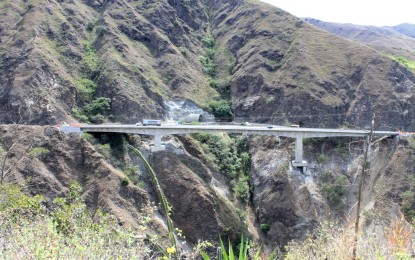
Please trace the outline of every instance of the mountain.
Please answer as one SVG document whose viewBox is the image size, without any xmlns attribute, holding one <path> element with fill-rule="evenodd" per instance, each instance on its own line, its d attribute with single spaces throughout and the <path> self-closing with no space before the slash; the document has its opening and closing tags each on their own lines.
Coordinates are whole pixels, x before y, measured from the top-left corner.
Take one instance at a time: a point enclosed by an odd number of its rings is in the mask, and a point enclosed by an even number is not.
<svg viewBox="0 0 415 260">
<path fill-rule="evenodd" d="M 395 26 L 387 27 L 384 28 L 390 28 L 394 30 L 410 37 L 415 38 L 415 25 L 413 24 L 403 23 L 405 24 L 400 24 Z"/>
<path fill-rule="evenodd" d="M 368 126 L 372 115 L 376 113 L 376 121 L 384 128 L 414 128 L 413 90 L 415 79 L 413 74 L 393 60 L 368 47 L 348 41 L 321 30 L 282 10 L 257 1 L 224 0 L 102 1 L 65 1 L 51 0 L 46 3 L 21 1 L 3 1 L 1 5 L 0 52 L 0 121 L 4 123 L 20 122 L 42 124 L 54 124 L 64 120 L 73 122 L 75 118 L 82 121 L 101 122 L 107 120 L 118 122 L 134 123 L 144 117 L 163 118 L 166 114 L 164 102 L 174 99 L 190 99 L 204 109 L 215 110 L 212 100 L 230 102 L 235 119 L 283 124 L 296 123 L 310 127 Z"/>
<path fill-rule="evenodd" d="M 81 195 L 92 214 L 101 209 L 115 216 L 118 224 L 135 229 L 141 235 L 157 234 L 164 249 L 171 246 L 167 240 L 164 212 L 160 206 L 155 186 L 162 189 L 175 226 L 183 231 L 190 248 L 205 240 L 217 241 L 219 236 L 227 236 L 233 242 L 240 242 L 240 235 L 248 236 L 268 249 L 281 248 L 293 239 L 304 239 L 324 220 L 353 219 L 357 197 L 357 181 L 362 168 L 364 140 L 357 138 L 321 138 L 304 140 L 304 157 L 309 164 L 307 173 L 294 169 L 291 164 L 295 151 L 295 142 L 290 138 L 224 134 L 176 135 L 164 137 L 166 151 L 151 152 L 152 139 L 145 136 L 110 134 L 65 134 L 53 125 L 58 123 L 93 122 L 135 123 L 142 118 L 163 119 L 168 113 L 165 103 L 196 105 L 216 115 L 219 119 L 280 124 L 297 123 L 307 127 L 369 127 L 374 114 L 376 130 L 413 129 L 415 125 L 415 74 L 395 60 L 371 47 L 326 32 L 282 10 L 255 0 L 51 0 L 2 0 L 0 4 L 0 160 L 3 170 L 1 180 L 21 184 L 29 194 L 42 194 L 49 209 L 55 198 L 68 195 L 72 181 L 77 181 L 82 186 Z M 414 217 L 413 139 L 402 136 L 400 141 L 382 137 L 373 143 L 362 199 L 362 227 L 386 225 L 390 219 L 400 213 L 400 205 L 408 219 Z M 138 147 L 158 175 L 157 186 L 151 178 L 145 164 L 125 147 L 125 142 Z M 383 29 L 395 35 L 392 29 Z M 150 238 L 151 247 L 157 247 Z"/>
<path fill-rule="evenodd" d="M 400 56 L 410 60 L 415 60 L 415 25 L 407 24 L 403 24 L 395 26 L 388 26 L 382 27 L 348 24 L 334 23 L 326 22 L 311 18 L 304 18 L 305 21 L 316 26 L 339 36 L 365 44 L 387 55 Z"/>
</svg>

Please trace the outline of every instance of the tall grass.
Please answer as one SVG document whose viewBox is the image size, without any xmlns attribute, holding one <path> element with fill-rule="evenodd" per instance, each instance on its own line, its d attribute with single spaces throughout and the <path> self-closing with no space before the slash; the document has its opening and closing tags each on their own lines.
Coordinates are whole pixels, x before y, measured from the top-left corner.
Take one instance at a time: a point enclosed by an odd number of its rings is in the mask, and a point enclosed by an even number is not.
<svg viewBox="0 0 415 260">
<path fill-rule="evenodd" d="M 3 185 L 0 188 L 0 259 L 156 259 L 157 255 L 153 253 L 143 237 L 138 236 L 136 232 L 120 226 L 114 217 L 104 214 L 99 211 L 94 214 L 88 212 L 86 206 L 81 199 L 76 185 L 71 185 L 71 191 L 67 197 L 55 199 L 48 209 L 44 205 L 44 198 L 40 196 L 31 197 L 23 194 L 17 186 Z"/>
<path fill-rule="evenodd" d="M 358 234 L 357 259 L 413 259 L 415 251 L 413 237 L 413 227 L 410 225 L 401 217 L 392 221 L 388 227 L 383 227 L 384 223 L 377 223 L 380 225 L 373 225 L 373 228 L 367 230 Z M 286 254 L 284 259 L 288 260 L 307 259 L 352 259 L 353 255 L 354 235 L 353 222 L 345 226 L 333 223 L 329 223 L 321 224 L 321 227 L 314 233 L 301 242 L 291 242 L 286 248 Z"/>
</svg>

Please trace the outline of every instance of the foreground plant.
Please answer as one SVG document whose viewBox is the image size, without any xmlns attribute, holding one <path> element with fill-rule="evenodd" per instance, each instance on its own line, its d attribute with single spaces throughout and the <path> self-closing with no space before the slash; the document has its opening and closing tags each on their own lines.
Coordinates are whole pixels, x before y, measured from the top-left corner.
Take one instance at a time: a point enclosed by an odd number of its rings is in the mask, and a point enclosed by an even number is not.
<svg viewBox="0 0 415 260">
<path fill-rule="evenodd" d="M 31 197 L 23 194 L 18 187 L 11 185 L 0 185 L 0 259 L 132 259 L 156 259 L 156 254 L 147 246 L 144 238 L 129 230 L 118 225 L 116 219 L 99 211 L 93 215 L 88 211 L 80 196 L 79 191 L 80 186 L 72 183 L 71 190 L 66 198 L 56 198 L 51 211 L 44 206 L 44 198 L 40 196 Z"/>
<path fill-rule="evenodd" d="M 250 247 L 250 243 L 248 239 L 247 238 L 244 242 L 244 239 L 242 235 L 241 241 L 239 245 L 239 254 L 235 254 L 236 250 L 234 250 L 232 245 L 230 241 L 229 240 L 228 249 L 227 251 L 226 248 L 221 238 L 220 239 L 220 250 L 218 250 L 217 255 L 215 259 L 232 260 L 245 260 L 249 259 L 249 255 L 248 251 Z M 200 253 L 204 260 L 209 260 L 211 259 L 209 255 L 204 251 L 202 250 Z M 260 259 L 259 257 L 260 253 L 260 249 L 258 249 L 254 257 L 255 260 Z M 212 246 L 212 244 L 209 245 Z"/>
</svg>

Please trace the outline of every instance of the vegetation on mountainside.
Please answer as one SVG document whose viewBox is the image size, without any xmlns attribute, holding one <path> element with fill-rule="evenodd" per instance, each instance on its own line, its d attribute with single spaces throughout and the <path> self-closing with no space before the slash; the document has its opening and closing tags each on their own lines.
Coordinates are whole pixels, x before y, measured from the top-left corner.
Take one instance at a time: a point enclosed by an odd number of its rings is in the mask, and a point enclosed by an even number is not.
<svg viewBox="0 0 415 260">
<path fill-rule="evenodd" d="M 46 207 L 46 202 L 44 198 L 38 195 L 31 197 L 24 194 L 18 187 L 9 184 L 1 185 L 0 190 L 0 259 L 97 259 L 123 259 L 138 258 L 142 259 L 154 256 L 151 249 L 141 236 L 135 232 L 119 225 L 116 219 L 99 211 L 89 212 L 80 196 L 81 188 L 78 184 L 72 183 L 66 197 L 55 198 L 51 204 Z M 146 219 L 143 214 L 138 220 L 144 228 L 146 224 Z"/>
<path fill-rule="evenodd" d="M 338 176 L 334 178 L 330 178 L 330 181 L 326 181 L 322 183 L 322 191 L 325 193 L 326 197 L 331 205 L 333 205 L 337 206 L 341 205 L 341 201 L 346 193 L 347 181 L 347 177 L 344 175 L 338 175 Z"/>
<path fill-rule="evenodd" d="M 218 65 L 215 61 L 216 50 L 215 44 L 215 40 L 211 32 L 207 37 L 203 39 L 204 47 L 205 45 L 206 56 L 199 57 L 199 61 L 200 61 L 202 65 L 203 71 L 208 77 L 208 83 L 210 87 L 218 91 L 221 96 L 221 100 L 209 100 L 207 108 L 217 119 L 231 121 L 233 118 L 233 114 L 231 108 L 230 94 L 229 87 L 230 87 L 228 83 L 224 84 L 218 81 L 217 73 Z"/>
<path fill-rule="evenodd" d="M 390 57 L 404 66 L 408 68 L 414 72 L 415 72 L 415 61 L 407 59 L 407 58 L 399 56 L 398 57 L 396 56 L 391 56 L 390 54 Z"/>
<path fill-rule="evenodd" d="M 101 72 L 99 71 L 100 61 L 97 52 L 94 46 L 94 43 L 97 39 L 99 32 L 97 31 L 94 33 L 89 33 L 90 39 L 84 42 L 83 45 L 84 52 L 81 66 L 81 78 L 76 81 L 77 99 L 79 107 L 72 110 L 72 113 L 75 118 L 82 122 L 103 123 L 110 116 L 111 104 L 111 100 L 106 97 L 96 97 L 96 93 L 98 84 L 98 80 Z M 94 27 L 93 26 L 91 30 L 92 32 Z"/>
<path fill-rule="evenodd" d="M 230 184 L 236 196 L 240 198 L 243 202 L 248 202 L 250 187 L 248 182 L 250 175 L 250 159 L 248 143 L 246 137 L 238 135 L 226 135 L 214 134 L 200 133 L 196 135 L 196 139 L 200 142 L 203 149 L 210 157 L 217 169 L 230 180 Z"/>
</svg>

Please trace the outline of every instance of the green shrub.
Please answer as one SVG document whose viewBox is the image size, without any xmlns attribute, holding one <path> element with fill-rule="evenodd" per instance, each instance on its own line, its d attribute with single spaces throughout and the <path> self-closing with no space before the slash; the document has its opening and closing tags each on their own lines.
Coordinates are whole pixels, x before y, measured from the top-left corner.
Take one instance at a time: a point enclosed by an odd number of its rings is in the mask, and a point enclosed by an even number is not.
<svg viewBox="0 0 415 260">
<path fill-rule="evenodd" d="M 408 137 L 407 142 L 408 140 L 408 146 L 407 144 L 408 149 L 413 150 L 415 150 L 415 138 L 413 137 Z"/>
<path fill-rule="evenodd" d="M 50 151 L 49 149 L 42 147 L 35 147 L 31 149 L 28 154 L 30 158 L 41 157 L 49 153 Z"/>
<path fill-rule="evenodd" d="M 100 114 L 98 114 L 91 116 L 90 121 L 90 122 L 96 124 L 100 124 L 104 123 L 106 118 L 104 118 L 106 117 Z"/>
<path fill-rule="evenodd" d="M 73 110 L 72 108 L 72 115 L 78 120 L 83 123 L 85 123 L 89 122 L 89 119 L 87 115 L 86 116 L 83 110 L 78 108 L 74 108 Z"/>
<path fill-rule="evenodd" d="M 92 134 L 85 132 L 84 131 L 81 135 L 81 139 L 82 138 L 92 143 L 95 143 L 96 141 L 96 140 Z"/>
<path fill-rule="evenodd" d="M 129 182 L 129 179 L 126 177 L 124 177 L 121 181 L 121 185 L 126 186 L 128 186 Z"/>
<path fill-rule="evenodd" d="M 109 158 L 110 158 L 111 154 L 111 147 L 109 143 L 105 144 L 99 144 L 97 147 L 98 150 L 104 157 Z"/>
<path fill-rule="evenodd" d="M 325 161 L 326 161 L 327 158 L 326 155 L 323 154 L 319 154 L 317 157 L 317 162 L 322 163 Z"/>
<path fill-rule="evenodd" d="M 138 166 L 128 165 L 126 165 L 123 170 L 122 170 L 125 175 L 129 177 L 127 178 L 132 181 L 132 183 L 138 186 L 139 186 L 140 182 L 142 182 L 139 177 L 139 171 Z M 145 184 L 141 183 L 142 187 L 144 187 L 144 185 Z"/>
<path fill-rule="evenodd" d="M 261 231 L 265 233 L 265 234 L 269 231 L 271 226 L 269 225 L 271 224 L 262 223 L 264 224 L 260 224 L 260 227 Z"/>
<path fill-rule="evenodd" d="M 76 89 L 79 96 L 81 102 L 85 102 L 91 99 L 92 96 L 95 92 L 97 87 L 97 83 L 87 78 L 80 78 L 76 83 Z"/>
<path fill-rule="evenodd" d="M 411 60 L 406 59 L 408 58 L 402 57 L 396 57 L 392 56 L 392 58 L 404 66 L 412 70 L 415 70 L 415 61 Z"/>
<path fill-rule="evenodd" d="M 43 214 L 46 209 L 44 205 L 45 199 L 43 196 L 38 195 L 31 197 L 24 194 L 19 187 L 9 184 L 0 185 L 0 221 L 4 217 L 16 223 L 20 218 L 25 217 L 32 217 L 36 215 Z M 1 224 L 0 229 L 1 231 Z M 0 254 L 1 256 L 1 249 Z"/>
<path fill-rule="evenodd" d="M 93 101 L 84 108 L 85 112 L 90 116 L 96 115 L 99 114 L 105 115 L 109 114 L 111 101 L 109 98 L 104 97 L 100 97 L 93 100 Z"/>
<path fill-rule="evenodd" d="M 219 83 L 216 79 L 210 78 L 209 77 L 208 82 L 209 86 L 215 89 L 218 89 L 219 87 Z"/>
<path fill-rule="evenodd" d="M 209 101 L 208 104 L 210 110 L 214 116 L 220 119 L 225 119 L 229 120 L 232 119 L 233 115 L 230 102 L 225 100 L 222 100 L 218 101 Z"/>
<path fill-rule="evenodd" d="M 215 64 L 213 60 L 207 56 L 200 56 L 199 59 L 203 67 L 202 69 L 204 73 L 205 73 L 212 78 L 214 78 L 216 77 L 217 69 L 217 64 Z"/>
<path fill-rule="evenodd" d="M 84 74 L 88 76 L 89 79 L 94 80 L 96 79 L 99 74 L 98 68 L 99 66 L 100 61 L 97 54 L 92 42 L 85 42 L 83 43 L 84 51 L 83 61 L 81 65 L 81 69 L 82 69 Z"/>
<path fill-rule="evenodd" d="M 401 194 L 402 201 L 401 204 L 402 210 L 406 218 L 406 219 L 411 220 L 415 219 L 415 192 L 411 191 L 412 190 L 408 190 Z"/>
<path fill-rule="evenodd" d="M 250 179 L 246 176 L 242 176 L 244 177 L 240 177 L 235 188 L 234 187 L 234 191 L 237 197 L 238 197 L 243 201 L 246 203 L 249 199 L 249 192 L 250 188 L 248 183 L 248 179 Z"/>
<path fill-rule="evenodd" d="M 90 21 L 91 22 L 88 22 L 86 29 L 87 31 L 92 32 L 95 26 L 95 23 Z"/>
<path fill-rule="evenodd" d="M 210 48 L 214 48 L 215 43 L 215 39 L 214 38 L 212 35 L 211 35 L 207 36 L 207 37 L 203 39 L 203 44 L 204 42 L 205 47 L 209 49 Z"/>
<path fill-rule="evenodd" d="M 179 49 L 181 53 L 184 57 L 188 57 L 188 49 L 184 47 L 180 47 Z"/>
<path fill-rule="evenodd" d="M 346 179 L 347 179 L 345 175 L 339 175 L 334 182 L 335 183 L 323 183 L 322 185 L 322 189 L 326 196 L 329 202 L 333 205 L 339 205 L 346 192 L 346 188 L 345 187 L 346 183 Z"/>
<path fill-rule="evenodd" d="M 213 163 L 221 173 L 229 178 L 232 189 L 236 196 L 240 198 L 243 202 L 248 202 L 250 187 L 248 182 L 250 174 L 250 156 L 247 152 L 249 149 L 246 137 L 238 136 L 230 136 L 227 138 L 219 134 L 200 133 L 195 135 L 196 139 L 201 143 L 201 146 L 205 153 L 208 161 Z"/>
<path fill-rule="evenodd" d="M 110 114 L 111 104 L 111 100 L 108 98 L 104 97 L 95 98 L 92 102 L 85 106 L 81 108 L 73 109 L 72 112 L 74 117 L 80 121 L 85 123 L 90 121 L 94 123 L 103 123 L 108 115 Z"/>
</svg>

